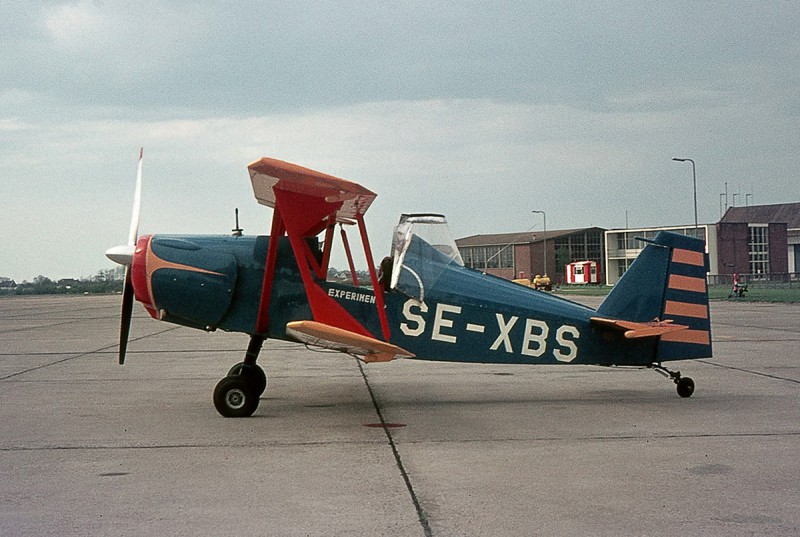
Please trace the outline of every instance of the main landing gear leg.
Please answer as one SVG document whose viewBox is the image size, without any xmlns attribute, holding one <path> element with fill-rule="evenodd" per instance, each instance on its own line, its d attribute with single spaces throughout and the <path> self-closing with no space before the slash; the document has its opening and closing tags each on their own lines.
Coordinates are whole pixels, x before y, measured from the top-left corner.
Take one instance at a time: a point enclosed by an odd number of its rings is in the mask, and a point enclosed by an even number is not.
<svg viewBox="0 0 800 537">
<path fill-rule="evenodd" d="M 666 377 L 671 378 L 676 385 L 678 395 L 683 398 L 688 398 L 693 394 L 695 387 L 694 381 L 688 377 L 682 377 L 680 371 L 671 371 L 659 363 L 654 363 L 651 367 Z"/>
<path fill-rule="evenodd" d="M 259 403 L 259 399 L 266 389 L 267 379 L 263 369 L 256 363 L 265 338 L 257 335 L 251 335 L 244 361 L 233 366 L 228 373 L 216 386 L 213 397 L 215 407 L 220 414 L 225 417 L 247 417 L 254 413 Z"/>
</svg>

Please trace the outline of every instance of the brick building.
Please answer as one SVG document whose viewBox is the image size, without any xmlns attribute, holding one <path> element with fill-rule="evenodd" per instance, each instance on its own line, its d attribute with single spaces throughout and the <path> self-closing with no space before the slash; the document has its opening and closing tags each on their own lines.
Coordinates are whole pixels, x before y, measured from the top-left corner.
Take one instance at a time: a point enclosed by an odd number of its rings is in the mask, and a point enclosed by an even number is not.
<svg viewBox="0 0 800 537">
<path fill-rule="evenodd" d="M 645 246 L 635 237 L 654 238 L 659 231 L 668 231 L 704 239 L 709 257 L 709 275 L 713 277 L 722 276 L 718 281 L 729 281 L 732 274 L 736 273 L 749 275 L 749 279 L 800 279 L 800 203 L 730 207 L 718 223 L 678 226 L 606 230 L 597 227 L 563 230 L 548 230 L 545 238 L 542 231 L 532 232 L 475 235 L 455 240 L 466 266 L 505 278 L 529 277 L 547 272 L 554 284 L 564 283 L 564 266 L 575 261 L 593 260 L 600 264 L 602 281 L 609 285 L 614 285 Z"/>
<path fill-rule="evenodd" d="M 508 279 L 533 276 L 547 273 L 554 284 L 561 284 L 564 280 L 564 265 L 576 261 L 598 261 L 603 272 L 604 252 L 603 237 L 605 230 L 597 227 L 563 230 L 547 230 L 546 237 L 542 231 L 530 232 L 475 235 L 455 240 L 466 266 Z"/>
<path fill-rule="evenodd" d="M 719 274 L 749 273 L 752 278 L 762 278 L 773 275 L 797 274 L 800 270 L 800 202 L 787 204 L 761 205 L 729 208 L 718 224 L 717 238 L 718 266 Z"/>
</svg>

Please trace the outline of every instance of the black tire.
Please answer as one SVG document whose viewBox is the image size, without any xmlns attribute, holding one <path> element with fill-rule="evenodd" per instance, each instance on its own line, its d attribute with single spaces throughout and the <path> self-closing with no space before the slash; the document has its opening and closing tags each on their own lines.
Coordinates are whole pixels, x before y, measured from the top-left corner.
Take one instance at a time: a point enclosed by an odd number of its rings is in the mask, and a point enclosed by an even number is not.
<svg viewBox="0 0 800 537">
<path fill-rule="evenodd" d="M 681 398 L 687 398 L 691 396 L 695 389 L 695 385 L 692 379 L 688 377 L 683 377 L 678 380 L 677 385 L 677 392 Z"/>
<path fill-rule="evenodd" d="M 245 376 L 227 376 L 218 383 L 215 388 L 213 398 L 215 407 L 220 414 L 225 417 L 247 417 L 252 415 L 255 411 L 259 402 L 259 395 L 256 394 L 252 384 Z"/>
<path fill-rule="evenodd" d="M 228 376 L 244 376 L 252 385 L 256 393 L 259 397 L 265 392 L 267 385 L 267 378 L 263 369 L 256 364 L 252 365 L 248 365 L 241 362 L 232 367 L 228 372 Z"/>
</svg>

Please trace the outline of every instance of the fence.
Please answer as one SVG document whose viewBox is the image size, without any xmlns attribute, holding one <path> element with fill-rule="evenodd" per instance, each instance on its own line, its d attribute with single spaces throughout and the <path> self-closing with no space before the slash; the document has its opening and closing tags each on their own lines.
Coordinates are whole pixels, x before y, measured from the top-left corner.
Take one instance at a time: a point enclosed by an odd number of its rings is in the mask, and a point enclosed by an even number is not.
<svg viewBox="0 0 800 537">
<path fill-rule="evenodd" d="M 800 273 L 795 272 L 791 273 L 741 274 L 736 275 L 740 284 L 756 282 L 762 287 L 789 288 L 800 288 Z M 716 274 L 718 275 L 708 274 L 708 285 L 733 285 L 733 274 Z"/>
</svg>

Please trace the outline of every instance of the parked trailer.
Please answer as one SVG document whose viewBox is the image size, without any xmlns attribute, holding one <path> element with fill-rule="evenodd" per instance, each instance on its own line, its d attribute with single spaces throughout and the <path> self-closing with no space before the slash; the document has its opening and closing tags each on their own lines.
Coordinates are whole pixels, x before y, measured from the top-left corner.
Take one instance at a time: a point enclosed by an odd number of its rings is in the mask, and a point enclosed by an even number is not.
<svg viewBox="0 0 800 537">
<path fill-rule="evenodd" d="M 565 265 L 565 284 L 598 284 L 600 276 L 600 267 L 598 262 L 588 260 L 586 261 L 577 261 Z"/>
</svg>

